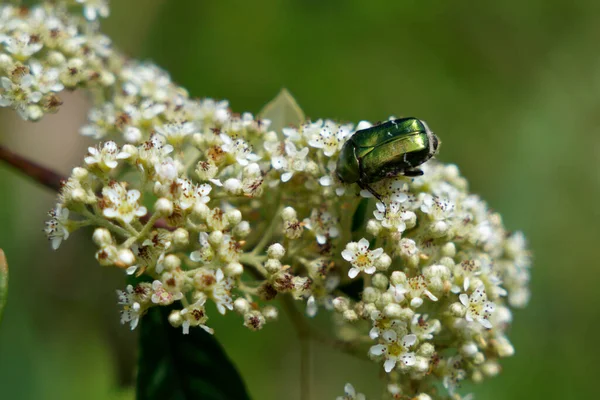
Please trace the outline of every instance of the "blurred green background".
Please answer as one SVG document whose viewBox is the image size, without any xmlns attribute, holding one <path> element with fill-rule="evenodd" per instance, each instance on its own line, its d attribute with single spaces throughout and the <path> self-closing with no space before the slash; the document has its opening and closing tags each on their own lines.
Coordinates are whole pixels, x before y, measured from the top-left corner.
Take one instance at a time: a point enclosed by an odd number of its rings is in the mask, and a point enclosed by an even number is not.
<svg viewBox="0 0 600 400">
<path fill-rule="evenodd" d="M 117 46 L 133 57 L 153 60 L 171 72 L 173 79 L 189 89 L 192 96 L 228 99 L 233 110 L 256 112 L 284 86 L 292 92 L 308 116 L 354 121 L 413 115 L 426 120 L 444 142 L 439 159 L 457 164 L 475 191 L 503 215 L 507 229 L 525 231 L 535 256 L 532 274 L 533 297 L 528 308 L 516 312 L 510 337 L 516 348 L 516 356 L 503 362 L 503 374 L 480 385 L 464 388 L 473 391 L 478 399 L 560 399 L 595 398 L 598 392 L 600 304 L 596 296 L 600 273 L 596 247 L 600 237 L 600 6 L 596 1 L 539 0 L 494 2 L 314 0 L 266 1 L 129 0 L 112 2 L 112 15 L 103 25 Z M 130 381 L 135 352 L 135 334 L 119 324 L 114 290 L 123 286 L 121 273 L 96 266 L 88 234 L 77 233 L 53 253 L 41 232 L 46 211 L 53 207 L 54 195 L 0 164 L 0 246 L 6 252 L 12 273 L 8 305 L 0 333 L 0 387 L 6 399 L 133 399 L 133 392 L 122 385 Z M 238 364 L 254 399 L 298 399 L 298 343 L 284 315 L 278 322 L 269 325 L 259 334 L 248 332 L 235 317 L 211 320 L 232 359 Z M 82 159 L 86 142 L 75 134 L 85 115 L 85 103 L 72 96 L 60 113 L 37 124 L 24 124 L 6 109 L 0 112 L 0 141 L 9 147 L 66 173 Z M 347 380 L 370 398 L 378 398 L 380 365 L 358 361 L 315 344 L 313 358 L 313 398 L 329 400 L 342 393 Z"/>
</svg>

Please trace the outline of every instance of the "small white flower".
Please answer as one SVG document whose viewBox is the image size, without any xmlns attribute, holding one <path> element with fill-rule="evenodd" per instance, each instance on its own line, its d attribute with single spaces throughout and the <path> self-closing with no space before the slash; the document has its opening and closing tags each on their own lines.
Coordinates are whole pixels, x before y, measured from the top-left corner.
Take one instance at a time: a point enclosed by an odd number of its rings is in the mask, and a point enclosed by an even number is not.
<svg viewBox="0 0 600 400">
<path fill-rule="evenodd" d="M 189 334 L 189 330 L 190 326 L 195 327 L 199 326 L 200 327 L 210 334 L 214 333 L 213 329 L 205 325 L 205 323 L 208 319 L 204 305 L 206 301 L 206 296 L 201 296 L 201 298 L 193 304 L 181 310 L 180 314 L 184 320 L 182 324 L 183 334 Z"/>
<path fill-rule="evenodd" d="M 96 20 L 99 17 L 105 18 L 109 16 L 109 8 L 107 0 L 75 0 L 79 3 L 83 5 L 84 9 L 84 15 L 87 20 L 92 21 Z"/>
<path fill-rule="evenodd" d="M 122 306 L 121 315 L 121 323 L 124 324 L 129 321 L 131 330 L 135 329 L 139 323 L 139 319 L 145 310 L 140 301 L 140 297 L 144 297 L 147 293 L 147 288 L 143 286 L 138 286 L 134 289 L 133 285 L 128 285 L 125 291 L 118 290 L 116 291 L 118 298 L 118 304 Z"/>
<path fill-rule="evenodd" d="M 63 240 L 67 240 L 69 236 L 69 229 L 66 227 L 69 220 L 69 211 L 67 208 L 63 208 L 61 204 L 57 204 L 56 208 L 49 212 L 48 214 L 51 218 L 46 224 L 45 232 L 51 242 L 53 250 L 57 250 Z"/>
<path fill-rule="evenodd" d="M 422 298 L 423 294 L 433 301 L 437 301 L 439 299 L 431 293 L 427 288 L 427 281 L 423 275 L 419 275 L 407 279 L 406 283 L 400 283 L 390 286 L 389 291 L 394 297 L 395 301 L 400 302 L 407 298 L 409 299 L 411 307 L 415 308 L 419 307 L 424 303 Z"/>
<path fill-rule="evenodd" d="M 281 176 L 281 182 L 287 182 L 292 178 L 295 172 L 301 172 L 305 170 L 307 164 L 306 159 L 309 151 L 309 147 L 304 147 L 300 150 L 298 150 L 293 142 L 288 139 L 285 143 L 285 155 L 272 157 L 272 164 L 275 169 L 284 171 Z"/>
<path fill-rule="evenodd" d="M 346 137 L 350 134 L 351 126 L 337 126 L 334 124 L 326 124 L 319 130 L 318 134 L 309 139 L 308 144 L 313 147 L 323 149 L 323 153 L 329 158 L 339 151 L 345 142 Z"/>
<path fill-rule="evenodd" d="M 304 219 L 304 227 L 311 231 L 315 234 L 317 242 L 322 245 L 326 243 L 328 238 L 334 238 L 339 236 L 339 230 L 336 221 L 329 212 L 316 209 L 312 209 L 310 218 Z"/>
<path fill-rule="evenodd" d="M 43 42 L 36 40 L 29 34 L 24 32 L 19 32 L 11 37 L 5 36 L 2 41 L 4 45 L 5 50 L 16 58 L 23 60 L 27 59 L 39 51 L 43 48 Z"/>
<path fill-rule="evenodd" d="M 180 194 L 178 199 L 180 207 L 184 210 L 190 209 L 192 207 L 196 204 L 207 204 L 210 200 L 209 195 L 212 189 L 210 185 L 205 183 L 199 185 L 192 183 L 189 179 L 177 179 L 177 184 L 179 187 L 179 192 Z"/>
<path fill-rule="evenodd" d="M 346 383 L 344 387 L 345 396 L 339 396 L 335 399 L 338 400 L 366 400 L 366 396 L 365 395 L 361 393 L 357 393 L 355 389 L 352 384 L 348 383 Z"/>
<path fill-rule="evenodd" d="M 357 276 L 360 271 L 363 271 L 368 274 L 372 274 L 376 271 L 375 260 L 381 256 L 384 252 L 382 248 L 378 248 L 373 250 L 369 250 L 369 243 L 367 239 L 363 238 L 358 242 L 351 242 L 347 244 L 346 249 L 342 252 L 342 256 L 345 260 L 350 262 L 352 266 L 348 273 L 348 276 L 353 279 Z"/>
<path fill-rule="evenodd" d="M 126 223 L 131 223 L 135 217 L 140 217 L 146 215 L 147 211 L 146 207 L 140 206 L 138 202 L 141 195 L 138 190 L 131 190 L 127 191 L 122 184 L 117 183 L 113 185 L 104 187 L 102 191 L 104 197 L 108 202 L 109 206 L 103 210 L 103 215 L 108 218 L 121 220 Z"/>
<path fill-rule="evenodd" d="M 197 289 L 207 294 L 215 303 L 219 312 L 224 315 L 227 309 L 233 310 L 233 301 L 231 295 L 231 291 L 233 284 L 233 279 L 225 277 L 221 269 L 218 269 L 216 272 L 202 269 L 197 272 L 194 277 L 195 284 Z"/>
<path fill-rule="evenodd" d="M 225 133 L 221 133 L 219 136 L 223 143 L 221 146 L 221 148 L 224 152 L 232 154 L 235 158 L 239 165 L 245 166 L 252 162 L 259 160 L 261 157 L 253 153 L 251 148 L 249 144 L 244 140 L 240 138 L 233 139 Z"/>
<path fill-rule="evenodd" d="M 433 334 L 439 331 L 441 327 L 441 324 L 439 320 L 428 320 L 428 315 L 415 314 L 412 319 L 411 324 L 411 332 L 416 335 L 419 340 L 430 340 L 433 338 Z"/>
<path fill-rule="evenodd" d="M 125 159 L 130 157 L 130 154 L 123 152 L 119 152 L 119 149 L 116 143 L 112 141 L 107 141 L 101 147 L 89 147 L 88 150 L 89 155 L 84 158 L 85 164 L 92 166 L 96 166 L 104 172 L 106 172 L 117 167 L 119 159 Z"/>
<path fill-rule="evenodd" d="M 384 366 L 385 371 L 389 373 L 393 370 L 397 362 L 401 362 L 406 366 L 411 366 L 415 364 L 416 358 L 414 352 L 410 352 L 410 348 L 416 343 L 417 339 L 416 335 L 412 334 L 406 335 L 400 339 L 394 330 L 387 330 L 381 335 L 385 343 L 372 346 L 369 351 L 371 355 L 376 356 L 384 355 L 385 359 Z"/>
<path fill-rule="evenodd" d="M 151 297 L 152 303 L 160 305 L 167 305 L 171 304 L 175 301 L 183 298 L 183 293 L 179 291 L 172 293 L 170 292 L 164 287 L 162 282 L 158 280 L 154 280 L 152 284 L 152 289 L 153 293 Z"/>
<path fill-rule="evenodd" d="M 469 297 L 466 293 L 460 294 L 459 299 L 463 306 L 466 307 L 466 312 L 465 319 L 469 322 L 475 321 L 479 323 L 484 327 L 488 329 L 492 329 L 490 318 L 495 309 L 495 304 L 491 302 L 487 301 L 487 297 L 483 286 L 479 286 Z"/>
<path fill-rule="evenodd" d="M 154 126 L 157 133 L 165 137 L 168 143 L 175 145 L 179 145 L 188 137 L 192 135 L 197 132 L 197 128 L 193 122 L 174 122 L 161 125 Z"/>
<path fill-rule="evenodd" d="M 386 206 L 380 202 L 376 202 L 376 209 L 374 213 L 375 218 L 380 221 L 382 226 L 392 231 L 403 232 L 407 229 L 407 224 L 414 226 L 416 220 L 416 216 L 414 212 L 406 210 L 397 202 L 392 202 Z"/>
</svg>

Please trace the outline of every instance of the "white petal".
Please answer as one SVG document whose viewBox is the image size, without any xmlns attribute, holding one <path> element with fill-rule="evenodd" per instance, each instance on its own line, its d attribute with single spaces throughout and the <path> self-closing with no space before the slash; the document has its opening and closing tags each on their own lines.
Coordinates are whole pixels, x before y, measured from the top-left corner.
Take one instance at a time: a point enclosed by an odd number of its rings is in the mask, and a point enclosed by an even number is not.
<svg viewBox="0 0 600 400">
<path fill-rule="evenodd" d="M 371 266 L 364 269 L 364 271 L 365 273 L 370 275 L 375 273 L 376 272 L 376 268 L 375 266 Z"/>
<path fill-rule="evenodd" d="M 384 250 L 382 248 L 378 248 L 374 250 L 373 249 L 371 253 L 373 258 L 377 258 L 381 256 L 383 254 Z"/>
<path fill-rule="evenodd" d="M 466 307 L 469 305 L 469 299 L 467 294 L 463 293 L 464 294 L 460 294 L 459 297 L 460 302 Z"/>
<path fill-rule="evenodd" d="M 355 255 L 354 252 L 351 251 L 346 249 L 347 250 L 342 251 L 341 256 L 347 261 L 351 261 L 353 260 Z"/>
<path fill-rule="evenodd" d="M 410 335 L 405 335 L 402 340 L 403 346 L 405 347 L 409 347 L 413 345 L 416 341 L 417 339 L 416 335 L 412 334 L 408 334 Z"/>
<path fill-rule="evenodd" d="M 421 306 L 423 304 L 423 300 L 421 298 L 417 297 L 416 297 L 412 299 L 410 303 L 411 307 L 417 308 Z"/>
<path fill-rule="evenodd" d="M 397 333 L 393 330 L 387 330 L 383 332 L 382 336 L 386 341 L 391 343 L 396 341 L 397 339 Z"/>
<path fill-rule="evenodd" d="M 359 268 L 354 268 L 356 267 L 349 269 L 348 276 L 352 279 L 353 279 L 359 274 L 360 270 Z"/>
<path fill-rule="evenodd" d="M 367 239 L 365 238 L 361 238 L 358 243 L 358 244 L 360 247 L 364 247 L 368 248 L 369 247 L 369 243 Z"/>
<path fill-rule="evenodd" d="M 380 344 L 379 344 L 371 347 L 369 351 L 371 354 L 376 356 L 381 355 L 386 351 L 387 351 L 387 346 Z"/>
<path fill-rule="evenodd" d="M 493 327 L 491 323 L 488 319 L 483 318 L 479 318 L 478 321 L 482 326 L 488 329 L 491 329 Z"/>
<path fill-rule="evenodd" d="M 293 172 L 286 172 L 282 174 L 281 177 L 282 182 L 286 182 L 290 180 L 292 178 L 293 174 Z"/>
<path fill-rule="evenodd" d="M 387 373 L 391 372 L 394 368 L 396 364 L 396 360 L 389 359 L 387 360 L 386 360 L 384 364 L 384 368 Z"/>
</svg>

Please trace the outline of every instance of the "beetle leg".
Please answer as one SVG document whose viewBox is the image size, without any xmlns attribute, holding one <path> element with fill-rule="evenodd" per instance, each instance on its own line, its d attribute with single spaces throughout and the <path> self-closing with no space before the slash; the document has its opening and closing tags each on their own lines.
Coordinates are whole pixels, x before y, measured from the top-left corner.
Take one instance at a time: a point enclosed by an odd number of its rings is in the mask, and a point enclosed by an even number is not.
<svg viewBox="0 0 600 400">
<path fill-rule="evenodd" d="M 384 215 L 387 215 L 387 208 L 386 204 L 380 194 L 377 193 L 371 186 L 366 183 L 357 182 L 360 188 L 368 191 L 378 200 L 385 206 Z"/>
<path fill-rule="evenodd" d="M 403 171 L 403 175 L 409 177 L 414 177 L 421 176 L 424 174 L 422 170 L 418 169 L 414 169 L 410 170 L 407 170 Z"/>
</svg>

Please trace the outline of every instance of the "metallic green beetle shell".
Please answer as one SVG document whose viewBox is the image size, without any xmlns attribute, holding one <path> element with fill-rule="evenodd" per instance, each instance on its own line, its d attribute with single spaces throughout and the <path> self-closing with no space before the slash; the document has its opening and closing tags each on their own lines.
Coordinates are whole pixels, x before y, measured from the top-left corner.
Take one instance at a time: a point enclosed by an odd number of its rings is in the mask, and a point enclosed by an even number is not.
<svg viewBox="0 0 600 400">
<path fill-rule="evenodd" d="M 365 184 L 376 182 L 384 178 L 394 176 L 413 169 L 431 158 L 436 153 L 439 143 L 437 137 L 432 133 L 424 122 L 412 117 L 393 120 L 370 128 L 358 131 L 344 144 L 337 162 L 336 173 L 342 182 Z"/>
</svg>

